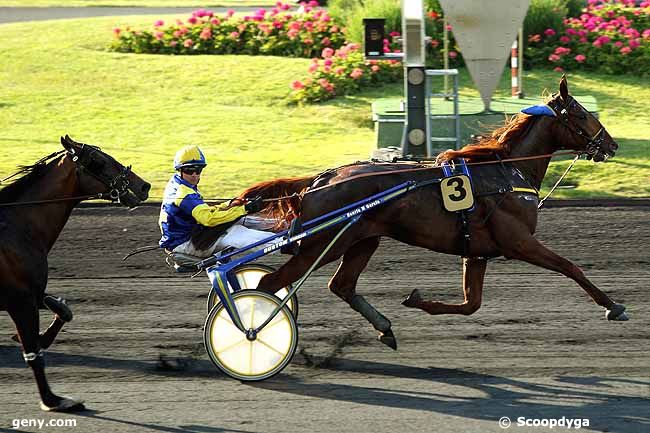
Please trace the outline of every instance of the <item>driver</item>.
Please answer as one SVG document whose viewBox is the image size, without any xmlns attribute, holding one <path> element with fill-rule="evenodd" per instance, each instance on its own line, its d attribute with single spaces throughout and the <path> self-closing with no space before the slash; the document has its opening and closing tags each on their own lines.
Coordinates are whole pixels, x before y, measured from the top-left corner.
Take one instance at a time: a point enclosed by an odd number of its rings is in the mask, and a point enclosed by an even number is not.
<svg viewBox="0 0 650 433">
<path fill-rule="evenodd" d="M 162 235 L 158 245 L 169 252 L 199 257 L 206 257 L 218 250 L 228 247 L 241 248 L 272 236 L 274 232 L 253 229 L 243 226 L 243 216 L 258 212 L 265 206 L 260 197 L 238 206 L 225 203 L 214 206 L 205 203 L 197 187 L 201 177 L 201 173 L 207 164 L 205 156 L 198 146 L 192 145 L 184 147 L 177 152 L 174 159 L 174 168 L 176 172 L 167 183 L 160 212 L 159 223 Z M 191 234 L 197 225 L 212 227 L 219 226 L 222 230 L 216 241 L 207 250 L 197 250 L 191 240 Z"/>
</svg>

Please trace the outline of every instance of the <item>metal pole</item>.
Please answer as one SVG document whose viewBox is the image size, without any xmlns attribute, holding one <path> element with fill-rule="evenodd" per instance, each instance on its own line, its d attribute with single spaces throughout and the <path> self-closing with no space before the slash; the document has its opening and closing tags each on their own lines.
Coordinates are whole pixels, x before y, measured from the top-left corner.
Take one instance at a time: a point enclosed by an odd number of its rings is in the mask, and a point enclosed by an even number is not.
<svg viewBox="0 0 650 433">
<path fill-rule="evenodd" d="M 449 69 L 449 60 L 448 56 L 449 46 L 448 29 L 447 31 L 448 26 L 448 22 L 446 16 L 443 16 L 443 69 Z M 444 89 L 445 99 L 448 100 L 449 98 L 447 95 L 449 94 L 448 85 L 448 76 L 446 75 L 442 78 L 444 78 Z"/>
<path fill-rule="evenodd" d="M 519 89 L 518 76 L 519 78 L 518 68 L 519 64 L 518 63 L 519 56 L 518 55 L 518 41 L 516 38 L 511 47 L 511 97 L 519 97 Z"/>
<path fill-rule="evenodd" d="M 524 35 L 523 31 L 523 27 L 520 27 L 519 32 L 519 48 L 518 52 L 519 56 L 518 61 L 518 70 L 519 98 L 524 98 L 523 83 L 523 56 L 524 46 L 523 39 Z"/>
</svg>

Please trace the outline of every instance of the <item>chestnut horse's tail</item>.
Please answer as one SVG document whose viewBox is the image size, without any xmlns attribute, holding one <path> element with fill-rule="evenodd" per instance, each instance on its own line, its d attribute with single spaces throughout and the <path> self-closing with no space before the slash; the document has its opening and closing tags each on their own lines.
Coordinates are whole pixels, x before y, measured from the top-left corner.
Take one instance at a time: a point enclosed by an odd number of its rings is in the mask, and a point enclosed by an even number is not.
<svg viewBox="0 0 650 433">
<path fill-rule="evenodd" d="M 250 187 L 241 193 L 237 199 L 251 199 L 259 196 L 266 200 L 270 200 L 267 205 L 263 210 L 267 217 L 272 218 L 278 221 L 276 229 L 281 229 L 298 216 L 300 212 L 300 206 L 302 197 L 299 195 L 311 185 L 318 175 L 304 177 L 284 178 L 261 182 Z"/>
</svg>

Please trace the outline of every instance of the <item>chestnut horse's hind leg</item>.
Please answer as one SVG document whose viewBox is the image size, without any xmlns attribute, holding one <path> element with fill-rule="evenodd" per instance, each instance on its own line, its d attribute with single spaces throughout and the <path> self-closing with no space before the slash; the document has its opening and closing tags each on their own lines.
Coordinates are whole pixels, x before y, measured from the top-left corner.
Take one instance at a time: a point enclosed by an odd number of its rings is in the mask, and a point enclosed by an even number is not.
<svg viewBox="0 0 650 433">
<path fill-rule="evenodd" d="M 374 237 L 365 239 L 355 244 L 349 249 L 345 253 L 341 262 L 336 272 L 330 281 L 328 286 L 331 291 L 350 305 L 354 310 L 358 312 L 372 324 L 374 328 L 380 332 L 379 341 L 396 350 L 397 348 L 396 340 L 391 329 L 391 322 L 379 312 L 360 295 L 357 295 L 355 289 L 360 274 L 366 266 L 371 257 L 378 247 L 380 237 Z"/>
<path fill-rule="evenodd" d="M 624 305 L 615 303 L 604 293 L 588 280 L 581 269 L 576 265 L 570 261 L 558 255 L 541 244 L 538 240 L 531 236 L 531 237 L 517 243 L 517 248 L 513 251 L 504 251 L 505 255 L 510 258 L 515 258 L 551 270 L 558 272 L 572 279 L 582 287 L 596 303 L 606 309 L 606 318 L 609 320 L 624 321 L 628 320 Z"/>
<path fill-rule="evenodd" d="M 483 258 L 470 258 L 463 258 L 463 280 L 464 302 L 461 304 L 450 304 L 434 301 L 425 301 L 422 297 L 419 290 L 415 289 L 401 304 L 411 308 L 418 308 L 431 314 L 457 314 L 470 315 L 477 311 L 480 307 L 482 302 L 482 293 L 487 260 Z"/>
</svg>

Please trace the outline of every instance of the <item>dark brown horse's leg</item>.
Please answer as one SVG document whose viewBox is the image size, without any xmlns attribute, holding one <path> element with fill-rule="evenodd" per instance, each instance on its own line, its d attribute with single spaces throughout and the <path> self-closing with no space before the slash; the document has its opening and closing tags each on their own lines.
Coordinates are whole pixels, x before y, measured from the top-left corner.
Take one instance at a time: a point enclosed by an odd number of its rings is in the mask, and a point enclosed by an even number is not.
<svg viewBox="0 0 650 433">
<path fill-rule="evenodd" d="M 464 302 L 461 304 L 447 304 L 435 301 L 425 301 L 422 297 L 419 290 L 416 289 L 401 303 L 408 307 L 421 309 L 431 314 L 457 314 L 470 315 L 477 311 L 480 307 L 482 302 L 482 293 L 487 260 L 480 258 L 463 258 L 463 280 Z"/>
<path fill-rule="evenodd" d="M 37 384 L 42 403 L 49 406 L 58 404 L 61 398 L 53 394 L 47 382 L 44 371 L 44 361 L 39 342 L 38 326 L 39 318 L 38 309 L 36 305 L 31 305 L 26 299 L 19 302 L 20 307 L 13 307 L 8 308 L 8 312 L 15 324 L 19 338 L 23 348 L 23 355 L 27 364 L 32 368 Z"/>
<path fill-rule="evenodd" d="M 44 351 L 49 348 L 64 325 L 66 323 L 57 316 L 56 315 L 54 319 L 42 335 L 40 335 L 40 345 Z"/>
<path fill-rule="evenodd" d="M 39 343 L 39 314 L 38 307 L 33 303 L 28 300 L 21 299 L 14 305 L 8 306 L 7 310 L 14 322 L 23 348 L 23 355 L 27 364 L 32 368 L 35 378 L 41 399 L 41 409 L 48 411 L 72 411 L 85 409 L 82 402 L 67 398 L 57 396 L 52 392 L 46 379 L 44 366 L 45 366 L 43 353 Z"/>
<path fill-rule="evenodd" d="M 53 342 L 65 323 L 70 322 L 73 318 L 73 313 L 67 305 L 66 301 L 59 297 L 48 295 L 46 295 L 42 303 L 55 314 L 54 319 L 44 333 L 40 335 L 39 345 L 44 350 L 50 347 Z M 17 334 L 12 337 L 14 341 L 21 342 Z"/>
<path fill-rule="evenodd" d="M 597 304 L 607 309 L 606 316 L 608 320 L 613 320 L 624 321 L 629 319 L 625 313 L 625 307 L 621 304 L 614 303 L 609 297 L 588 280 L 581 269 L 576 265 L 570 261 L 560 256 L 547 248 L 532 236 L 517 243 L 517 247 L 512 251 L 504 251 L 504 255 L 510 258 L 514 258 L 554 271 L 558 272 L 572 279 L 582 287 Z"/>
<path fill-rule="evenodd" d="M 44 351 L 49 348 L 60 331 L 63 327 L 66 322 L 62 321 L 59 317 L 55 315 L 55 317 L 44 333 L 40 334 L 39 344 Z M 20 338 L 18 334 L 16 334 L 11 338 L 15 341 L 21 343 Z"/>
<path fill-rule="evenodd" d="M 379 340 L 383 343 L 396 350 L 397 346 L 395 337 L 391 329 L 391 324 L 389 320 L 375 309 L 372 305 L 367 302 L 363 296 L 357 295 L 355 290 L 359 276 L 378 247 L 380 237 L 374 237 L 365 239 L 353 245 L 350 249 L 346 251 L 340 264 L 336 272 L 330 281 L 328 286 L 331 291 L 350 305 L 354 310 L 358 312 L 372 324 L 374 328 L 380 332 Z"/>
</svg>

